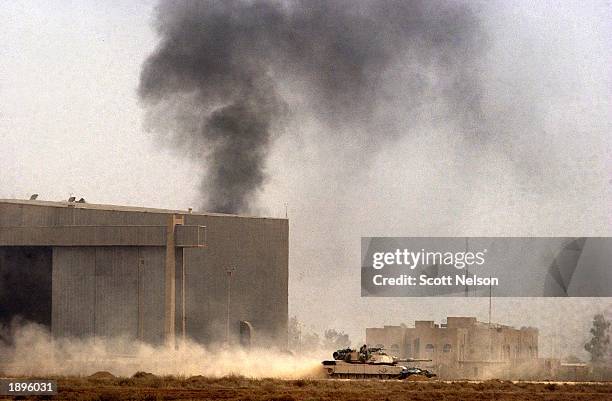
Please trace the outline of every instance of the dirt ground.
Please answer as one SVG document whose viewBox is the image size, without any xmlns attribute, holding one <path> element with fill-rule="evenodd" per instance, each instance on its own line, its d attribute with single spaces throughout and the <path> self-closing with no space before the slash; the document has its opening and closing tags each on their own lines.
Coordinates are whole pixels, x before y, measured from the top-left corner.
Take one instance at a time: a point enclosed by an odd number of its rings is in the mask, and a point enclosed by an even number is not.
<svg viewBox="0 0 612 401">
<path fill-rule="evenodd" d="M 57 378 L 59 391 L 57 396 L 34 396 L 26 399 L 81 400 L 247 400 L 255 401 L 260 400 L 288 401 L 299 400 L 417 400 L 421 401 L 440 400 L 446 401 L 465 400 L 475 401 L 484 400 L 510 401 L 537 400 L 555 401 L 612 400 L 612 383 L 580 383 L 580 384 L 508 382 L 494 380 L 477 383 L 472 382 L 410 381 L 337 380 L 298 380 L 250 379 L 239 377 L 209 378 L 198 376 L 188 378 L 172 377 L 159 377 L 149 374 L 141 373 L 129 378 L 117 378 L 105 372 L 87 377 Z"/>
</svg>

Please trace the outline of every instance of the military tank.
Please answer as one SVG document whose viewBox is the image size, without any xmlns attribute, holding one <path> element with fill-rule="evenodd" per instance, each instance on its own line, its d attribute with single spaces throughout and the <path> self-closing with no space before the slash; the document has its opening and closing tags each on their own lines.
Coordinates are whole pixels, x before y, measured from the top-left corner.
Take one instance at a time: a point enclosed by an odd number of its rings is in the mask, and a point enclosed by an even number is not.
<svg viewBox="0 0 612 401">
<path fill-rule="evenodd" d="M 337 350 L 333 354 L 333 360 L 327 360 L 322 362 L 328 377 L 335 378 L 368 379 L 368 378 L 379 379 L 404 379 L 415 374 L 431 377 L 436 375 L 426 369 L 409 368 L 399 363 L 404 362 L 426 362 L 432 360 L 426 359 L 400 359 L 386 353 L 383 348 L 370 348 L 365 345 L 358 350 L 349 348 Z"/>
</svg>

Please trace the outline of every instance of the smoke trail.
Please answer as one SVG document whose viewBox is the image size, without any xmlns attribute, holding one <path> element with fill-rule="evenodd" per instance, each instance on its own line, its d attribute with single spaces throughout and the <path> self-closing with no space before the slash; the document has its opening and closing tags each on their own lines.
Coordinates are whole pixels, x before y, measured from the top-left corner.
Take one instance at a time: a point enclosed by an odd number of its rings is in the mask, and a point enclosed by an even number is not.
<svg viewBox="0 0 612 401">
<path fill-rule="evenodd" d="M 478 114 L 480 91 L 474 62 L 481 50 L 483 37 L 476 15 L 467 5 L 454 2 L 405 1 L 389 0 L 364 1 L 334 0 L 251 1 L 223 0 L 219 1 L 162 1 L 158 8 L 156 27 L 160 40 L 157 48 L 146 61 L 141 74 L 139 96 L 147 107 L 149 125 L 161 135 L 170 134 L 178 146 L 190 148 L 194 156 L 202 159 L 207 172 L 201 188 L 207 199 L 206 208 L 222 212 L 244 212 L 266 180 L 265 163 L 276 133 L 280 133 L 283 118 L 290 110 L 278 87 L 287 84 L 305 98 L 310 112 L 330 127 L 328 135 L 333 135 L 337 126 L 351 127 L 358 142 L 378 146 L 399 133 L 391 130 L 359 137 L 368 126 L 374 124 L 377 101 L 385 95 L 380 89 L 386 73 L 399 64 L 418 65 L 411 75 L 412 98 L 405 108 L 416 107 L 428 83 L 421 70 L 434 69 L 439 78 L 440 89 L 461 124 L 471 127 Z"/>
</svg>

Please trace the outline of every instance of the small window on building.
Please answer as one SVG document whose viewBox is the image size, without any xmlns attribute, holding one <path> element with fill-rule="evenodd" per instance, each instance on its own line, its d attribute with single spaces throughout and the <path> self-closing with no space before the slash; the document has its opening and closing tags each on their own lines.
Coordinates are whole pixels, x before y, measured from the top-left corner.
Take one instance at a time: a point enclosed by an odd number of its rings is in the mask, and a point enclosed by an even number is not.
<svg viewBox="0 0 612 401">
<path fill-rule="evenodd" d="M 426 350 L 429 351 L 433 351 L 434 349 L 434 345 L 432 344 L 427 344 L 426 346 Z"/>
<path fill-rule="evenodd" d="M 451 352 L 452 347 L 451 344 L 447 344 L 449 343 L 445 344 L 443 348 L 443 352 L 446 353 Z"/>
</svg>

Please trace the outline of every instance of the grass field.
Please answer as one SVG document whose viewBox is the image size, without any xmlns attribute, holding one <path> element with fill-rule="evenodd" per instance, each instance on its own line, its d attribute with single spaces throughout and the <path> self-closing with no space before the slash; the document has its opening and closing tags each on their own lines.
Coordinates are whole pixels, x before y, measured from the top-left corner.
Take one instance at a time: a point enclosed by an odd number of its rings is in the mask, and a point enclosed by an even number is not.
<svg viewBox="0 0 612 401">
<path fill-rule="evenodd" d="M 249 379 L 237 376 L 218 378 L 210 378 L 199 376 L 186 378 L 176 377 L 160 377 L 144 373 L 140 373 L 130 378 L 117 378 L 109 374 L 100 373 L 87 377 L 58 377 L 59 396 L 31 397 L 29 399 L 78 400 L 251 400 L 273 400 L 278 401 L 311 400 L 415 400 L 423 401 L 436 400 L 452 401 L 459 400 L 476 401 L 480 400 L 517 401 L 527 400 L 568 401 L 590 400 L 595 401 L 612 400 L 612 383 L 586 383 L 572 384 L 550 383 L 516 383 L 493 380 L 478 383 L 469 382 L 411 381 L 334 380 L 301 380 Z"/>
</svg>

